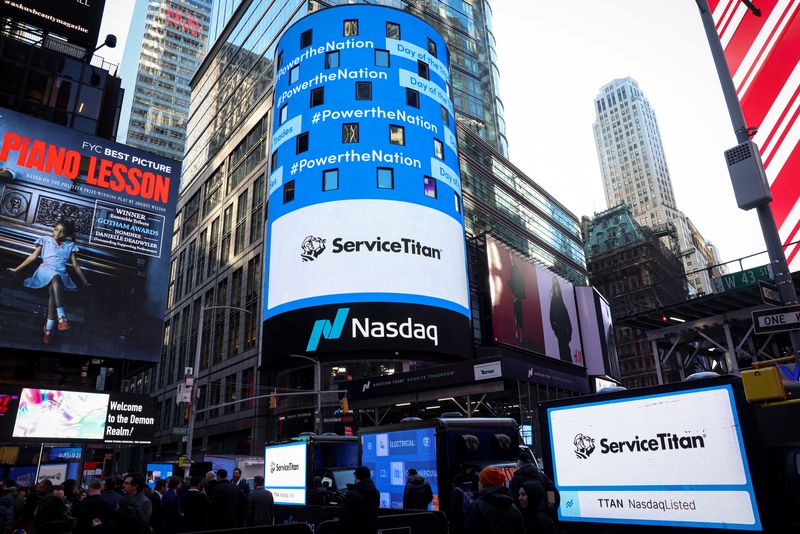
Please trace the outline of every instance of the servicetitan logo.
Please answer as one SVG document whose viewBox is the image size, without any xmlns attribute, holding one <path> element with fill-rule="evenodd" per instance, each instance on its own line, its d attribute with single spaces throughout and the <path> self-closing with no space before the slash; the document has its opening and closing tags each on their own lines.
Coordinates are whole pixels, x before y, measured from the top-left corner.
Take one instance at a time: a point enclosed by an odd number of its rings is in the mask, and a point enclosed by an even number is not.
<svg viewBox="0 0 800 534">
<path fill-rule="evenodd" d="M 595 440 L 592 438 L 581 433 L 579 433 L 574 437 L 575 454 L 580 459 L 587 459 L 595 451 Z"/>
<path fill-rule="evenodd" d="M 304 262 L 313 261 L 318 258 L 320 254 L 326 250 L 326 240 L 322 238 L 311 235 L 308 235 L 304 240 L 301 246 L 301 257 Z"/>
<path fill-rule="evenodd" d="M 292 471 L 296 471 L 300 469 L 300 465 L 295 463 L 289 462 L 283 464 L 279 464 L 274 462 L 270 462 L 270 473 L 281 472 Z"/>
</svg>

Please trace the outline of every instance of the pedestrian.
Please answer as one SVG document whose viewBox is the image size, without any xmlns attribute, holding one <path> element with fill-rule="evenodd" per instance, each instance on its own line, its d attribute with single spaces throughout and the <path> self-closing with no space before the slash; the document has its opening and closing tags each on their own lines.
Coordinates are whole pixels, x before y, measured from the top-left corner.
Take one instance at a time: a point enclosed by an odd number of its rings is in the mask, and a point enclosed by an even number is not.
<svg viewBox="0 0 800 534">
<path fill-rule="evenodd" d="M 104 488 L 101 493 L 102 497 L 108 501 L 115 510 L 119 501 L 122 497 L 118 490 L 119 482 L 117 475 L 108 476 L 104 481 Z"/>
<path fill-rule="evenodd" d="M 227 470 L 220 468 L 217 472 L 217 479 L 212 492 L 211 499 L 211 506 L 210 527 L 218 529 L 235 528 L 243 505 L 243 497 L 240 491 L 227 479 Z"/>
<path fill-rule="evenodd" d="M 33 491 L 29 491 L 26 497 L 23 507 L 21 528 L 27 531 L 31 530 L 33 524 L 35 511 L 40 501 L 52 493 L 53 484 L 49 479 L 45 479 L 36 484 Z"/>
<path fill-rule="evenodd" d="M 189 490 L 180 496 L 180 504 L 183 515 L 182 520 L 182 530 L 185 532 L 194 532 L 207 530 L 209 527 L 209 515 L 210 501 L 208 497 L 202 490 L 203 482 L 203 478 L 199 476 L 192 476 L 190 480 Z"/>
<path fill-rule="evenodd" d="M 242 504 L 237 522 L 237 526 L 244 527 L 247 521 L 247 504 L 250 492 L 250 488 L 246 479 L 242 478 L 242 472 L 238 467 L 233 470 L 231 482 L 237 489 L 240 493 L 242 497 L 241 500 Z"/>
<path fill-rule="evenodd" d="M 380 495 L 371 477 L 370 469 L 366 466 L 360 466 L 355 469 L 354 476 L 354 484 L 349 485 L 340 509 L 339 520 L 339 534 L 377 534 L 377 511 L 380 505 Z"/>
<path fill-rule="evenodd" d="M 67 506 L 63 498 L 54 495 L 50 495 L 43 498 L 38 504 L 34 513 L 33 530 L 33 534 L 72 534 L 77 522 L 70 514 Z"/>
<path fill-rule="evenodd" d="M 166 479 L 157 478 L 154 483 L 153 491 L 147 496 L 152 505 L 152 510 L 149 521 L 154 534 L 162 534 L 163 528 L 163 507 L 162 500 L 166 487 Z"/>
<path fill-rule="evenodd" d="M 87 534 L 91 533 L 100 534 L 104 534 L 109 533 L 109 526 L 114 510 L 114 508 L 109 501 L 102 496 L 103 483 L 99 478 L 94 478 L 88 482 L 87 497 L 73 507 L 73 514 L 77 521 L 75 532 L 77 534 Z"/>
<path fill-rule="evenodd" d="M 77 253 L 79 249 L 75 242 L 75 226 L 72 220 L 62 218 L 54 223 L 51 235 L 35 239 L 35 249 L 21 264 L 8 270 L 15 273 L 21 270 L 41 257 L 42 262 L 30 278 L 25 279 L 23 285 L 28 288 L 37 289 L 47 287 L 49 292 L 48 310 L 46 324 L 43 329 L 42 343 L 48 344 L 52 342 L 56 327 L 60 331 L 68 330 L 70 326 L 63 305 L 63 290 L 76 291 L 78 288 L 71 278 L 66 268 L 68 261 L 73 266 L 74 270 L 85 286 L 90 286 L 77 260 Z"/>
<path fill-rule="evenodd" d="M 556 529 L 555 524 L 547 509 L 547 501 L 546 494 L 540 482 L 536 480 L 531 481 L 526 481 L 519 490 L 518 497 L 525 525 L 525 534 L 555 534 Z"/>
<path fill-rule="evenodd" d="M 204 491 L 209 498 L 210 499 L 212 495 L 214 487 L 216 483 L 216 474 L 212 471 L 206 472 L 204 483 Z"/>
<path fill-rule="evenodd" d="M 163 526 L 162 531 L 166 534 L 176 534 L 180 528 L 181 520 L 181 511 L 179 498 L 177 493 L 181 484 L 181 478 L 174 476 L 168 478 L 165 491 L 162 497 L 162 502 Z"/>
<path fill-rule="evenodd" d="M 18 495 L 12 495 L 12 490 L 16 492 L 16 487 L 8 485 L 8 481 L 2 481 L 0 484 L 0 533 L 10 532 L 13 528 L 15 524 L 15 497 Z"/>
<path fill-rule="evenodd" d="M 429 505 L 433 499 L 432 489 L 428 481 L 418 474 L 416 469 L 411 468 L 407 470 L 408 475 L 404 490 L 403 503 L 403 509 L 427 510 Z"/>
<path fill-rule="evenodd" d="M 152 514 L 152 503 L 144 493 L 145 481 L 141 475 L 129 473 L 123 477 L 122 488 L 124 495 L 119 501 L 113 517 L 111 532 L 123 534 L 151 534 L 151 529 L 149 521 Z"/>
<path fill-rule="evenodd" d="M 247 526 L 261 526 L 273 524 L 273 513 L 274 499 L 272 493 L 264 488 L 264 477 L 259 475 L 254 477 L 254 482 L 255 490 L 251 492 L 249 500 L 247 504 Z"/>
<path fill-rule="evenodd" d="M 517 468 L 513 475 L 509 484 L 509 491 L 512 497 L 520 504 L 518 500 L 519 490 L 526 481 L 538 481 L 544 489 L 547 501 L 547 510 L 554 522 L 558 520 L 557 511 L 560 501 L 560 496 L 558 490 L 553 482 L 533 461 L 532 453 L 528 450 L 521 450 L 518 459 Z"/>
<path fill-rule="evenodd" d="M 323 483 L 321 476 L 315 476 L 313 480 L 312 488 L 309 494 L 309 504 L 322 506 L 329 505 L 333 499 L 333 492 L 330 491 L 327 484 Z"/>
<path fill-rule="evenodd" d="M 468 508 L 464 521 L 463 534 L 522 534 L 524 528 L 522 515 L 505 485 L 506 478 L 502 471 L 496 467 L 492 466 L 483 469 L 479 476 L 479 492 L 477 497 Z"/>
<path fill-rule="evenodd" d="M 448 514 L 449 524 L 452 532 L 460 533 L 462 529 L 465 516 L 469 507 L 473 501 L 474 488 L 470 479 L 474 472 L 470 470 L 464 469 L 453 477 L 450 504 L 450 510 Z"/>
</svg>

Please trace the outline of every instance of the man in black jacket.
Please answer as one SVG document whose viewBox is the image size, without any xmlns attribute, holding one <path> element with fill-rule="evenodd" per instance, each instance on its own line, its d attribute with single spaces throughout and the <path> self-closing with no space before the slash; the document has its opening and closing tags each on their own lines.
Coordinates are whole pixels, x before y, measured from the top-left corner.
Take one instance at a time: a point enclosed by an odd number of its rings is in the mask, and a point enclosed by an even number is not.
<svg viewBox="0 0 800 534">
<path fill-rule="evenodd" d="M 180 478 L 173 476 L 167 480 L 167 488 L 162 497 L 163 531 L 166 534 L 176 534 L 179 530 L 181 518 L 181 512 L 179 498 L 177 493 L 180 488 L 181 482 Z"/>
<path fill-rule="evenodd" d="M 192 476 L 190 482 L 190 489 L 186 492 L 180 495 L 180 506 L 183 513 L 182 528 L 183 532 L 193 532 L 207 530 L 209 527 L 209 515 L 210 501 L 208 497 L 202 490 L 203 478 L 199 476 Z"/>
<path fill-rule="evenodd" d="M 247 504 L 247 526 L 257 526 L 272 525 L 273 521 L 273 516 L 274 498 L 271 492 L 264 488 L 264 477 L 259 475 L 254 477 L 254 482 L 255 490 L 251 492 Z"/>
<path fill-rule="evenodd" d="M 410 468 L 408 471 L 407 481 L 404 489 L 403 508 L 408 509 L 427 510 L 429 505 L 433 499 L 432 489 L 428 481 L 418 474 L 416 469 Z"/>
<path fill-rule="evenodd" d="M 469 506 L 464 521 L 463 534 L 523 534 L 524 525 L 522 515 L 505 486 L 505 476 L 500 469 L 492 466 L 483 469 L 479 476 L 479 495 Z"/>
<path fill-rule="evenodd" d="M 212 492 L 211 499 L 211 504 L 210 527 L 220 529 L 233 528 L 237 527 L 237 523 L 244 505 L 244 497 L 240 491 L 227 478 L 227 470 L 220 468 L 217 472 L 217 480 Z"/>
<path fill-rule="evenodd" d="M 339 518 L 339 534 L 377 534 L 377 513 L 380 503 L 380 495 L 371 478 L 371 473 L 369 468 L 365 466 L 359 466 L 354 472 L 355 484 L 349 486 L 341 506 Z"/>
<path fill-rule="evenodd" d="M 162 500 L 166 487 L 167 480 L 159 478 L 155 480 L 153 492 L 148 497 L 152 504 L 152 512 L 150 518 L 150 524 L 152 528 L 153 534 L 162 534 L 163 530 L 163 521 Z"/>
<path fill-rule="evenodd" d="M 73 514 L 77 520 L 77 525 L 74 531 L 77 534 L 86 534 L 90 533 L 103 534 L 109 532 L 109 524 L 113 514 L 114 508 L 110 502 L 102 496 L 103 482 L 98 478 L 93 478 L 88 485 L 88 496 L 73 507 Z"/>
</svg>

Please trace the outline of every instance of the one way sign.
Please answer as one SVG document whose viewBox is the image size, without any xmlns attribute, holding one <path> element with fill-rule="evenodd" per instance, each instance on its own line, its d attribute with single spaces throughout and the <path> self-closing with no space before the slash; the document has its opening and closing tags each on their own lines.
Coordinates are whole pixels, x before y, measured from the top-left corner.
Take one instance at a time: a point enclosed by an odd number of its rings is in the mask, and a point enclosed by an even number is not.
<svg viewBox="0 0 800 534">
<path fill-rule="evenodd" d="M 757 311 L 752 313 L 755 334 L 765 334 L 769 333 L 787 331 L 800 329 L 800 305 L 792 305 L 779 308 L 774 308 L 762 311 Z"/>
</svg>

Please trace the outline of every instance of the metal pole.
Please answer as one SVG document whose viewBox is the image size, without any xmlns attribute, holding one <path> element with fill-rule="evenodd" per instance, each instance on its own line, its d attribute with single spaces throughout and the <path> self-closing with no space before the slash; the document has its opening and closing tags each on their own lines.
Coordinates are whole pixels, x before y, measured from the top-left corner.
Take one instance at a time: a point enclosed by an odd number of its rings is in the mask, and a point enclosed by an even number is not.
<svg viewBox="0 0 800 534">
<path fill-rule="evenodd" d="M 190 470 L 193 451 L 193 443 L 196 412 L 194 405 L 199 391 L 199 373 L 203 332 L 204 319 L 206 308 L 201 308 L 197 341 L 196 346 L 194 366 L 192 372 L 193 382 L 190 400 L 188 405 L 189 413 L 189 419 L 187 437 L 186 455 L 184 477 L 189 477 Z"/>
<path fill-rule="evenodd" d="M 37 465 L 35 479 L 34 484 L 37 484 L 39 481 L 39 475 L 40 471 L 43 452 L 44 442 L 42 442 L 40 448 Z"/>
<path fill-rule="evenodd" d="M 319 360 L 315 360 L 315 383 L 316 405 L 315 431 L 319 436 L 322 432 L 322 423 L 321 400 L 321 365 Z"/>
<path fill-rule="evenodd" d="M 741 143 L 749 140 L 750 136 L 736 90 L 713 19 L 707 0 L 696 0 L 721 86 L 737 141 Z M 792 304 L 797 302 L 797 296 L 791 274 L 788 268 L 783 247 L 773 214 L 767 202 L 755 208 L 757 213 L 772 268 L 775 283 L 780 295 L 782 304 Z M 789 331 L 791 343 L 795 354 L 800 355 L 800 330 Z"/>
</svg>

